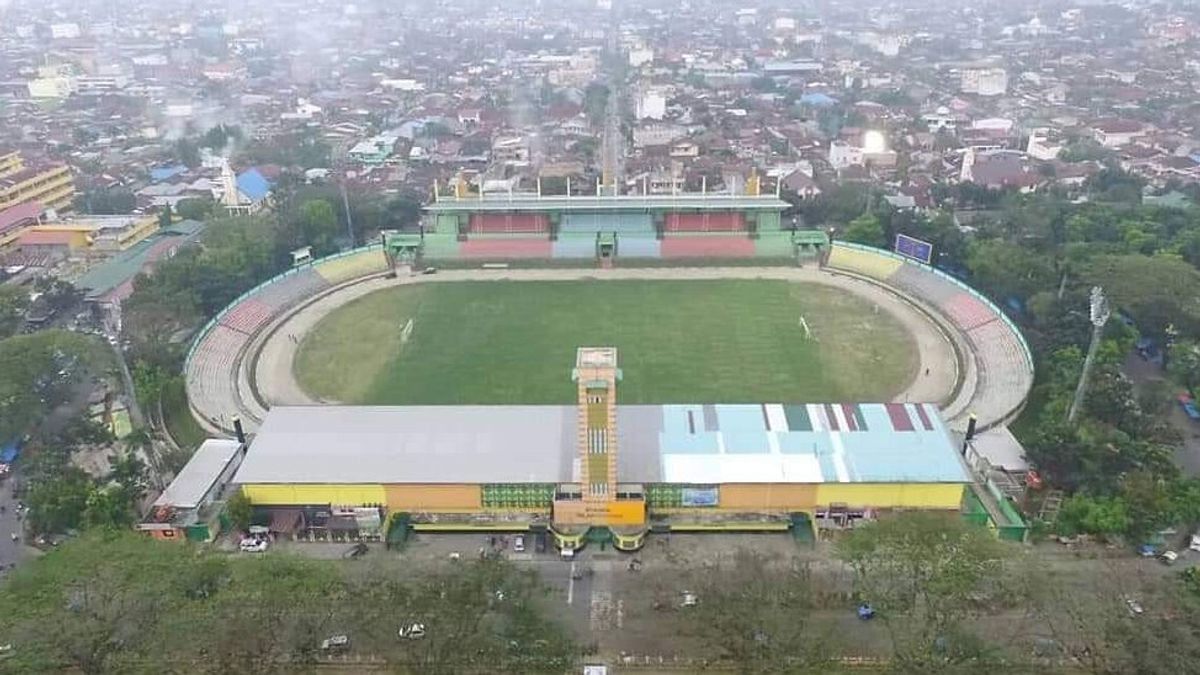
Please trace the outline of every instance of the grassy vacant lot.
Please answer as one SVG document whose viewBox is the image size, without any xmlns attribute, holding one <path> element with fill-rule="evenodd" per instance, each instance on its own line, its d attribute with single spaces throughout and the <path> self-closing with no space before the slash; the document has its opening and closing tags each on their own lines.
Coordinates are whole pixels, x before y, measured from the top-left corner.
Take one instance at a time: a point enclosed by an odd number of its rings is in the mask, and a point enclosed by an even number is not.
<svg viewBox="0 0 1200 675">
<path fill-rule="evenodd" d="M 894 318 L 854 295 L 823 286 L 776 281 L 713 281 L 439 282 L 388 289 L 365 296 L 328 315 L 302 342 L 294 367 L 300 385 L 323 400 L 374 404 L 525 403 L 568 403 L 574 396 L 570 373 L 578 345 L 613 345 L 619 348 L 624 377 L 618 396 L 622 403 L 719 402 L 798 402 L 887 399 L 901 391 L 917 370 L 915 341 Z M 409 318 L 415 319 L 412 338 L 401 347 L 399 333 Z M 806 340 L 799 319 L 803 314 L 816 340 Z"/>
</svg>

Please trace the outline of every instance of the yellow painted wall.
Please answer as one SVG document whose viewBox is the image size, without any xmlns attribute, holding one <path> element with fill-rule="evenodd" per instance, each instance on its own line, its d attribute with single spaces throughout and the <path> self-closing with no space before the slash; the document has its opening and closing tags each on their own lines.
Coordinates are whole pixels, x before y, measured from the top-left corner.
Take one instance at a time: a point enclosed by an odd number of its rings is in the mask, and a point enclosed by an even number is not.
<svg viewBox="0 0 1200 675">
<path fill-rule="evenodd" d="M 811 510 L 817 502 L 817 487 L 812 484 L 745 484 L 733 483 L 721 485 L 719 489 L 719 508 L 724 509 L 733 509 L 751 511 Z"/>
<path fill-rule="evenodd" d="M 241 487 L 252 504 L 280 505 L 328 504 L 346 506 L 380 504 L 385 504 L 385 491 L 383 486 L 375 484 L 248 484 Z"/>
<path fill-rule="evenodd" d="M 382 487 L 386 498 L 382 501 L 390 511 L 479 511 L 482 507 L 480 486 L 467 484 L 438 485 L 422 484 L 407 485 L 389 484 Z"/>
<path fill-rule="evenodd" d="M 927 484 L 905 483 L 888 484 L 872 483 L 822 483 L 817 485 L 817 504 L 824 507 L 837 502 L 851 507 L 890 508 L 921 508 L 956 509 L 960 507 L 963 496 L 964 484 Z"/>
</svg>

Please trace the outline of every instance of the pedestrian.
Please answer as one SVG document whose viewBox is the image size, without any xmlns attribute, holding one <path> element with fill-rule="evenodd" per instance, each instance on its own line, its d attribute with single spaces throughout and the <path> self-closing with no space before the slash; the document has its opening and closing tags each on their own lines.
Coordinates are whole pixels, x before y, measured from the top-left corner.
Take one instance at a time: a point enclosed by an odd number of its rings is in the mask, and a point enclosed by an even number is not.
<svg viewBox="0 0 1200 675">
<path fill-rule="evenodd" d="M 925 376 L 928 376 L 930 373 L 930 369 L 931 368 L 927 367 L 925 369 Z"/>
<path fill-rule="evenodd" d="M 18 534 L 14 532 L 10 534 L 11 540 L 15 543 L 18 539 Z"/>
</svg>

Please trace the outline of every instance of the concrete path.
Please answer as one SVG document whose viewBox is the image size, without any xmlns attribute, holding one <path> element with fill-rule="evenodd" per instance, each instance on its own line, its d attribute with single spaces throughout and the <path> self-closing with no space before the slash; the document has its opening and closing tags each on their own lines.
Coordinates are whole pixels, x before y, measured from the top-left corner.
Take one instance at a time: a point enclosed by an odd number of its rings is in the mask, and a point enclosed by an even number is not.
<svg viewBox="0 0 1200 675">
<path fill-rule="evenodd" d="M 699 268 L 667 268 L 446 270 L 433 275 L 400 275 L 394 279 L 376 277 L 332 291 L 276 320 L 265 330 L 254 369 L 258 398 L 266 405 L 301 405 L 333 402 L 315 400 L 303 391 L 294 378 L 292 366 L 301 338 L 334 309 L 376 290 L 408 284 L 495 280 L 524 281 L 551 281 L 594 279 L 598 281 L 638 279 L 645 280 L 765 279 L 821 284 L 843 289 L 877 305 L 897 319 L 916 340 L 919 358 L 909 386 L 895 397 L 895 401 L 950 403 L 959 380 L 958 359 L 953 345 L 943 330 L 926 315 L 898 295 L 870 282 L 848 276 L 831 274 L 815 268 L 796 268 L 703 267 Z M 255 392 L 242 391 L 242 398 L 250 401 Z M 253 344 L 245 362 L 252 363 L 255 348 Z M 245 386 L 250 378 L 239 378 Z"/>
</svg>

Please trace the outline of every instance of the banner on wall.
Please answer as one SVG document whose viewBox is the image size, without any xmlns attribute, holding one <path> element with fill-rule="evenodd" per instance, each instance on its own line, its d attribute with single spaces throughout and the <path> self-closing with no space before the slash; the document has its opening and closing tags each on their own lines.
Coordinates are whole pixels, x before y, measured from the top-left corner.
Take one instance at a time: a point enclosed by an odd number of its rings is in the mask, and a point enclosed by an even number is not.
<svg viewBox="0 0 1200 675">
<path fill-rule="evenodd" d="M 719 499 L 719 491 L 717 487 L 708 487 L 704 488 L 683 488 L 681 491 L 681 505 L 687 507 L 696 507 L 717 506 Z"/>
<path fill-rule="evenodd" d="M 926 264 L 931 264 L 933 247 L 931 243 L 903 234 L 897 234 L 894 247 L 895 252 L 899 254 Z"/>
</svg>

